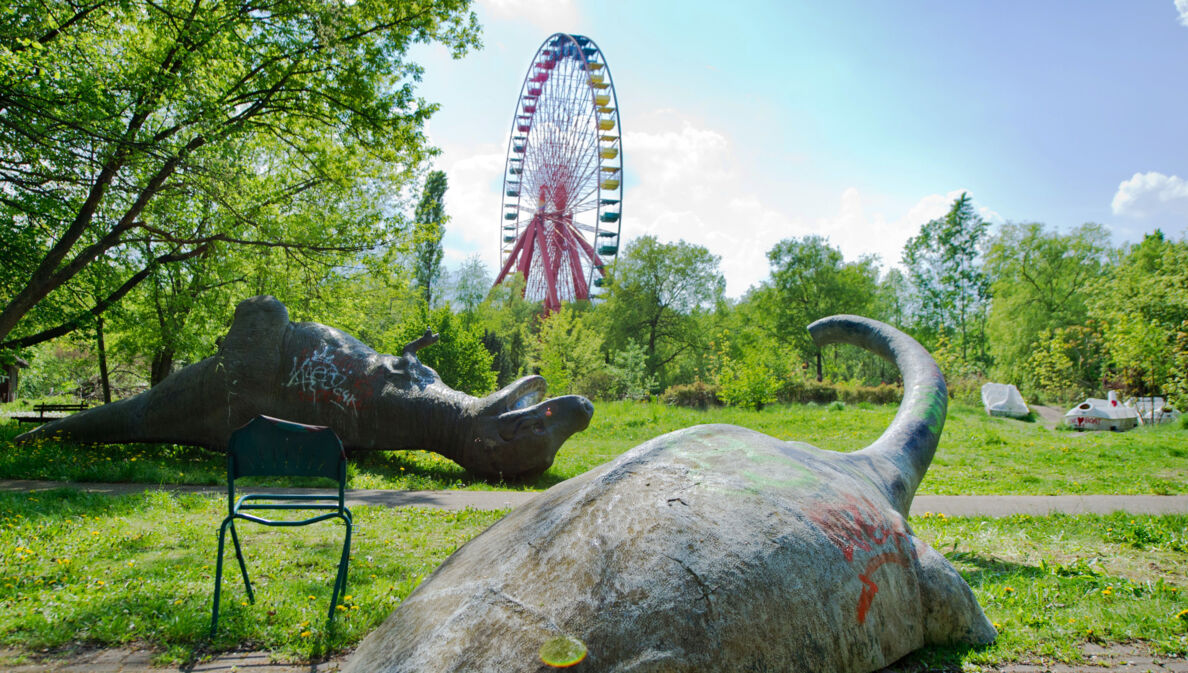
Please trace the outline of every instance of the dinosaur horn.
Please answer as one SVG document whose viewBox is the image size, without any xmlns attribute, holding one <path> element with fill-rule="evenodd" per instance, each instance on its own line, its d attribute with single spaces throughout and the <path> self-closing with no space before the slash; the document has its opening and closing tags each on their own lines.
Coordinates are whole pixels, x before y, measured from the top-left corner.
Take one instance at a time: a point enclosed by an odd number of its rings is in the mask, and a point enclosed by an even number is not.
<svg viewBox="0 0 1188 673">
<path fill-rule="evenodd" d="M 947 388 L 940 370 L 931 356 L 918 342 L 902 332 L 884 323 L 854 315 L 838 315 L 816 321 L 807 328 L 818 347 L 836 343 L 848 343 L 868 350 L 893 363 L 899 370 L 903 378 L 904 396 L 896 415 L 884 433 L 871 445 L 851 455 L 855 460 L 868 463 L 868 468 L 881 482 L 890 500 L 903 515 L 907 516 L 913 496 L 934 456 L 947 411 Z"/>
</svg>

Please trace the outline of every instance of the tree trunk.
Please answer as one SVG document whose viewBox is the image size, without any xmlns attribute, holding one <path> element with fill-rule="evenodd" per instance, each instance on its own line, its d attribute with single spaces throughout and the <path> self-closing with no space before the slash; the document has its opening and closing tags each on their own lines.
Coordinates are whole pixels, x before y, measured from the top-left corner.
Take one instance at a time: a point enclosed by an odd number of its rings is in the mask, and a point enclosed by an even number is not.
<svg viewBox="0 0 1188 673">
<path fill-rule="evenodd" d="M 822 354 L 819 348 L 816 351 L 816 358 L 817 382 L 823 382 L 822 358 Z"/>
<path fill-rule="evenodd" d="M 171 372 L 173 364 L 174 350 L 171 348 L 161 347 L 154 355 L 151 366 L 150 381 L 150 387 L 154 387 L 166 378 Z"/>
<path fill-rule="evenodd" d="M 103 326 L 104 322 L 101 316 L 97 318 L 96 329 L 99 364 L 104 403 L 111 404 L 111 394 L 106 355 Z"/>
</svg>

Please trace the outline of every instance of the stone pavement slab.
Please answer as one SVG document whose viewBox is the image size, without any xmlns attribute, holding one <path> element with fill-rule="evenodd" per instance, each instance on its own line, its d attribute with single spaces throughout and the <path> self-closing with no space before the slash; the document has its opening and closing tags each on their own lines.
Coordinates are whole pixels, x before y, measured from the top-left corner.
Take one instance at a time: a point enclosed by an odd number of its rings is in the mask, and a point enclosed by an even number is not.
<svg viewBox="0 0 1188 673">
<path fill-rule="evenodd" d="M 1108 514 L 1119 510 L 1134 514 L 1188 514 L 1188 495 L 1078 495 L 1032 496 L 1023 495 L 961 496 L 916 495 L 909 514 L 919 516 L 927 512 L 952 516 L 984 516 L 999 517 L 1021 514 L 1042 516 L 1054 513 L 1079 514 Z M 381 505 L 393 507 L 429 507 L 453 510 L 469 508 L 488 510 L 499 509 L 512 509 L 523 504 L 539 493 L 530 491 L 486 491 L 452 490 L 417 491 L 366 489 L 347 490 L 348 505 Z M 163 490 L 175 493 L 195 493 L 222 496 L 227 492 L 224 485 L 160 485 L 154 484 L 67 482 L 36 480 L 0 480 L 0 492 L 33 492 L 64 488 L 72 488 L 89 492 L 119 495 L 154 490 Z M 278 488 L 269 490 L 279 493 L 306 493 L 312 490 L 296 488 Z"/>
<path fill-rule="evenodd" d="M 220 654 L 201 662 L 169 666 L 153 666 L 152 651 L 122 648 L 79 652 L 68 655 L 34 655 L 19 664 L 10 664 L 19 653 L 12 650 L 0 650 L 0 671 L 12 673 L 310 673 L 335 673 L 344 667 L 349 654 L 342 654 L 326 662 L 306 663 L 275 662 L 266 652 L 234 652 Z M 996 666 L 967 668 L 963 673 L 1090 673 L 1120 672 L 1133 673 L 1188 673 L 1188 660 L 1181 657 L 1154 655 L 1140 645 L 1122 644 L 1106 646 L 1087 644 L 1082 648 L 1084 661 L 1072 664 L 1043 660 L 1004 663 Z M 898 663 L 877 673 L 956 673 L 925 667 L 916 663 Z"/>
<path fill-rule="evenodd" d="M 66 654 L 60 653 L 23 655 L 14 650 L 0 650 L 0 671 L 7 673 L 259 673 L 336 673 L 345 665 L 346 653 L 326 662 L 310 663 L 275 662 L 268 652 L 231 652 L 217 654 L 204 661 L 168 666 L 155 666 L 152 662 L 154 654 L 151 650 L 128 648 L 117 648 L 80 651 Z"/>
</svg>

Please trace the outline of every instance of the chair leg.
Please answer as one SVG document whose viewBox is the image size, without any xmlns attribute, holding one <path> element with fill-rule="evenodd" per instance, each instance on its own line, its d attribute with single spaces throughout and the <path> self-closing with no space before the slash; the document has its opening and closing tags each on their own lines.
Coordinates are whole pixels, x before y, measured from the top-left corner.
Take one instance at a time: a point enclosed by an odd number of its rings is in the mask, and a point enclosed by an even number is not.
<svg viewBox="0 0 1188 673">
<path fill-rule="evenodd" d="M 230 519 L 226 519 L 222 524 L 219 531 L 215 583 L 213 600 L 212 615 L 210 634 L 211 638 L 215 637 L 219 612 L 224 550 L 225 534 Z"/>
<path fill-rule="evenodd" d="M 332 622 L 334 617 L 340 594 L 345 594 L 352 528 L 352 521 L 348 518 L 343 518 L 346 528 L 344 545 L 338 569 L 332 594 L 332 599 L 328 616 L 328 622 Z"/>
<path fill-rule="evenodd" d="M 240 567 L 242 576 L 244 581 L 249 601 L 254 604 L 254 594 L 246 568 L 244 557 L 242 551 L 237 535 L 236 530 L 233 519 L 230 524 L 230 528 L 238 562 Z"/>
</svg>

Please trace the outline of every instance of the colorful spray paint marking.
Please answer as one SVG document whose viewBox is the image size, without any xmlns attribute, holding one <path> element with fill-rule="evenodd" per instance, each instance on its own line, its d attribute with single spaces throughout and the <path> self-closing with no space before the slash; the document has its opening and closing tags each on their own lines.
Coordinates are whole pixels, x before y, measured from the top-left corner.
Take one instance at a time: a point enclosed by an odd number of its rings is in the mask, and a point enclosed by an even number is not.
<svg viewBox="0 0 1188 673">
<path fill-rule="evenodd" d="M 284 385 L 290 388 L 296 388 L 300 397 L 315 404 L 322 402 L 328 402 L 345 411 L 357 412 L 360 408 L 360 396 L 370 396 L 370 389 L 356 385 L 348 386 L 351 372 L 349 356 L 338 357 L 326 344 L 314 350 L 293 358 L 292 368 Z"/>
<path fill-rule="evenodd" d="M 842 553 L 847 563 L 860 569 L 858 577 L 863 585 L 856 607 L 856 617 L 859 624 L 864 623 L 870 607 L 879 588 L 873 577 L 875 572 L 888 563 L 908 568 L 916 552 L 901 521 L 887 517 L 868 499 L 846 494 L 842 505 L 827 504 L 820 508 L 811 508 L 808 516 Z"/>
</svg>

